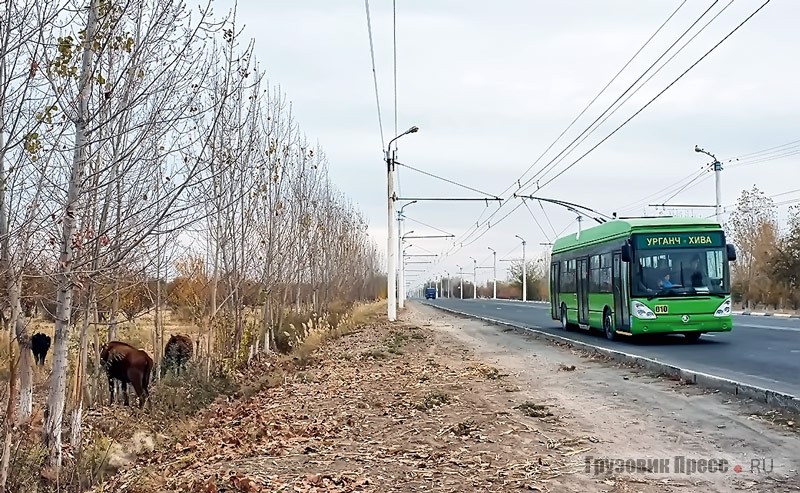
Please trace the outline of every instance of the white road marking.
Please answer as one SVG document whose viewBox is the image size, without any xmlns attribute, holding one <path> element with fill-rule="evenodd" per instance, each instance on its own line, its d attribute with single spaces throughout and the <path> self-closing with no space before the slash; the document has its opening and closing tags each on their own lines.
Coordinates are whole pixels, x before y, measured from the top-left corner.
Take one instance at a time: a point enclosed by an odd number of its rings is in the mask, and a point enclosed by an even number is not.
<svg viewBox="0 0 800 493">
<path fill-rule="evenodd" d="M 734 330 L 737 328 L 746 327 L 760 329 L 764 329 L 781 331 L 794 332 L 800 332 L 800 328 L 788 327 L 783 327 L 766 325 L 748 324 L 734 324 Z"/>
</svg>

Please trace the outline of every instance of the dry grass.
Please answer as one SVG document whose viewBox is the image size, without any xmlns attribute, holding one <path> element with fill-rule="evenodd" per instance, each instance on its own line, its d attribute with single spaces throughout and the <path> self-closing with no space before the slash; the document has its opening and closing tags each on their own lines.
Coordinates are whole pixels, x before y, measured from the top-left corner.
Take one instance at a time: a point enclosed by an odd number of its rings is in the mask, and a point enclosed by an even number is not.
<svg viewBox="0 0 800 493">
<path fill-rule="evenodd" d="M 329 340 L 357 330 L 380 314 L 380 306 L 357 305 L 348 313 L 328 313 L 312 322 L 305 322 L 293 336 L 291 354 L 284 356 L 259 356 L 248 369 L 239 364 L 225 365 L 209 373 L 205 356 L 196 354 L 185 373 L 178 376 L 169 375 L 152 381 L 150 403 L 144 411 L 137 409 L 135 393 L 129 388 L 132 407 L 109 406 L 105 378 L 89 377 L 92 404 L 84 412 L 84 435 L 81 446 L 71 447 L 59 480 L 62 486 L 88 486 L 132 463 L 143 448 L 140 442 L 149 443 L 148 450 L 158 442 L 158 448 L 174 447 L 178 440 L 195 432 L 198 425 L 190 422 L 192 417 L 222 396 L 229 398 L 246 397 L 283 384 L 286 372 L 282 366 L 311 364 L 315 350 Z M 52 349 L 43 368 L 34 368 L 34 417 L 29 426 L 19 430 L 12 461 L 11 491 L 21 491 L 29 485 L 39 484 L 39 491 L 49 491 L 52 473 L 43 468 L 47 456 L 38 438 L 42 423 L 41 407 L 46 397 L 48 375 L 52 366 Z M 153 317 L 148 315 L 131 322 L 120 323 L 117 328 L 117 339 L 141 348 L 156 357 L 160 353 L 153 348 Z M 207 333 L 166 311 L 164 321 L 164 336 L 166 340 L 173 333 L 185 333 L 195 341 L 201 340 L 201 351 L 206 348 Z M 9 332 L 0 332 L 0 379 L 8 380 Z M 42 332 L 54 337 L 54 323 L 36 319 L 29 327 L 29 333 Z M 73 328 L 69 342 L 70 358 L 75 359 L 78 350 L 79 332 Z M 237 355 L 239 361 L 246 360 L 249 346 L 259 332 L 245 334 L 242 354 Z M 65 409 L 64 439 L 68 442 L 70 409 Z M 6 401 L 6 392 L 0 392 L 0 404 Z M 102 327 L 99 339 L 106 340 L 106 334 Z M 305 317 L 301 314 L 294 314 L 299 320 Z M 90 341 L 95 339 L 92 331 Z"/>
<path fill-rule="evenodd" d="M 320 319 L 316 324 L 310 321 L 305 325 L 305 337 L 297 337 L 296 354 L 299 359 L 309 358 L 312 353 L 326 342 L 357 331 L 378 319 L 382 313 L 381 308 L 385 309 L 386 303 L 375 303 L 355 305 L 351 311 L 342 315 L 337 315 L 337 322 L 334 326 L 327 318 Z"/>
<path fill-rule="evenodd" d="M 539 418 L 552 416 L 553 414 L 547 410 L 547 406 L 541 404 L 537 404 L 529 401 L 526 401 L 514 408 L 519 410 L 526 416 Z"/>
<path fill-rule="evenodd" d="M 116 339 L 148 351 L 152 356 L 154 352 L 153 341 L 153 315 L 145 315 L 133 321 L 120 321 L 117 326 L 117 335 Z M 165 311 L 163 319 L 164 335 L 167 340 L 172 333 L 181 333 L 189 335 L 193 340 L 205 339 L 203 332 L 196 326 L 176 319 L 170 311 Z M 55 326 L 53 322 L 38 318 L 31 321 L 28 327 L 28 334 L 31 335 L 38 332 L 54 337 Z M 9 359 L 9 341 L 10 333 L 6 331 L 0 331 L 0 368 L 7 368 Z M 79 328 L 73 327 L 71 331 L 69 346 L 73 357 L 77 352 L 80 334 Z M 99 333 L 99 339 L 106 340 L 107 330 L 103 325 Z M 95 330 L 90 326 L 89 335 L 90 342 L 94 340 Z M 45 364 L 48 368 L 51 364 L 52 353 L 48 351 L 48 357 Z M 8 374 L 1 374 L 3 380 L 7 380 Z"/>
</svg>

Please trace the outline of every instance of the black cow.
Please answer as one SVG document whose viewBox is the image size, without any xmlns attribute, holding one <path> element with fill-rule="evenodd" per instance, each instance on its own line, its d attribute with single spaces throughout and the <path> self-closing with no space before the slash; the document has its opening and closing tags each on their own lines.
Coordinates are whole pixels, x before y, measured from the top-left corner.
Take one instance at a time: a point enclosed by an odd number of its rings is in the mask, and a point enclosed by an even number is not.
<svg viewBox="0 0 800 493">
<path fill-rule="evenodd" d="M 38 332 L 31 336 L 31 350 L 34 356 L 36 364 L 43 367 L 46 356 L 51 344 L 51 337 L 45 334 Z"/>
</svg>

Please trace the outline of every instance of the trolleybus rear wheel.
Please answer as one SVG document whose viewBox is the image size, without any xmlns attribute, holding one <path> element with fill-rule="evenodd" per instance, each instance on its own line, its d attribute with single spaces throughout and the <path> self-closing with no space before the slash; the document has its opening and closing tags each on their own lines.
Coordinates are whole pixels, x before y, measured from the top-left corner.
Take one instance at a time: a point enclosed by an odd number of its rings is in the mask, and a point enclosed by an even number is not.
<svg viewBox="0 0 800 493">
<path fill-rule="evenodd" d="M 612 341 L 616 339 L 616 334 L 612 318 L 612 314 L 610 310 L 606 308 L 603 314 L 603 327 L 605 335 L 607 339 Z"/>
<path fill-rule="evenodd" d="M 571 327 L 568 321 L 567 314 L 567 309 L 565 304 L 561 304 L 561 321 L 562 329 L 566 331 L 569 331 Z"/>
</svg>

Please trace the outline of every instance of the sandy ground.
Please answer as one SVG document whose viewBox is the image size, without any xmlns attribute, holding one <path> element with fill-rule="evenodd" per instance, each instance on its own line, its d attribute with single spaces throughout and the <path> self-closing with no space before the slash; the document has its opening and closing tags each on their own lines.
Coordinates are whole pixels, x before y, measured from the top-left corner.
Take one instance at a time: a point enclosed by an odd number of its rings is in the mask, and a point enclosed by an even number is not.
<svg viewBox="0 0 800 493">
<path fill-rule="evenodd" d="M 773 424 L 751 415 L 752 408 L 671 381 L 663 381 L 516 333 L 412 304 L 401 314 L 402 324 L 375 323 L 327 344 L 308 359 L 281 364 L 267 361 L 253 375 L 256 391 L 247 397 L 216 403 L 194 420 L 189 434 L 163 444 L 94 491 L 279 491 L 292 492 L 353 491 L 386 492 L 437 491 L 441 492 L 506 491 L 589 492 L 800 491 L 797 473 L 800 450 L 798 435 L 788 424 Z M 728 460 L 725 472 L 674 473 L 674 458 L 678 455 L 694 461 Z M 594 459 L 633 459 L 634 471 L 600 471 Z M 766 458 L 773 471 L 760 474 L 751 472 L 751 458 Z M 653 470 L 653 458 L 668 462 L 669 474 Z"/>
<path fill-rule="evenodd" d="M 417 305 L 406 313 L 405 318 L 430 325 L 439 332 L 441 340 L 452 339 L 469 348 L 469 355 L 511 374 L 521 390 L 514 399 L 526 398 L 547 404 L 560 415 L 560 424 L 578 435 L 593 435 L 600 441 L 580 455 L 585 465 L 586 457 L 598 459 L 667 459 L 670 474 L 637 470 L 631 473 L 594 474 L 601 468 L 591 459 L 590 473 L 583 472 L 582 476 L 592 475 L 597 481 L 589 491 L 800 491 L 800 435 L 791 418 L 769 421 L 773 414 L 757 405 L 732 399 L 724 394 L 703 391 L 674 381 L 651 377 L 635 369 L 623 368 L 603 360 L 591 358 L 579 351 L 553 345 L 535 337 L 469 319 L 452 317 L 430 307 Z M 729 465 L 728 472 L 681 474 L 675 472 L 675 456 L 691 459 L 726 459 Z"/>
</svg>

